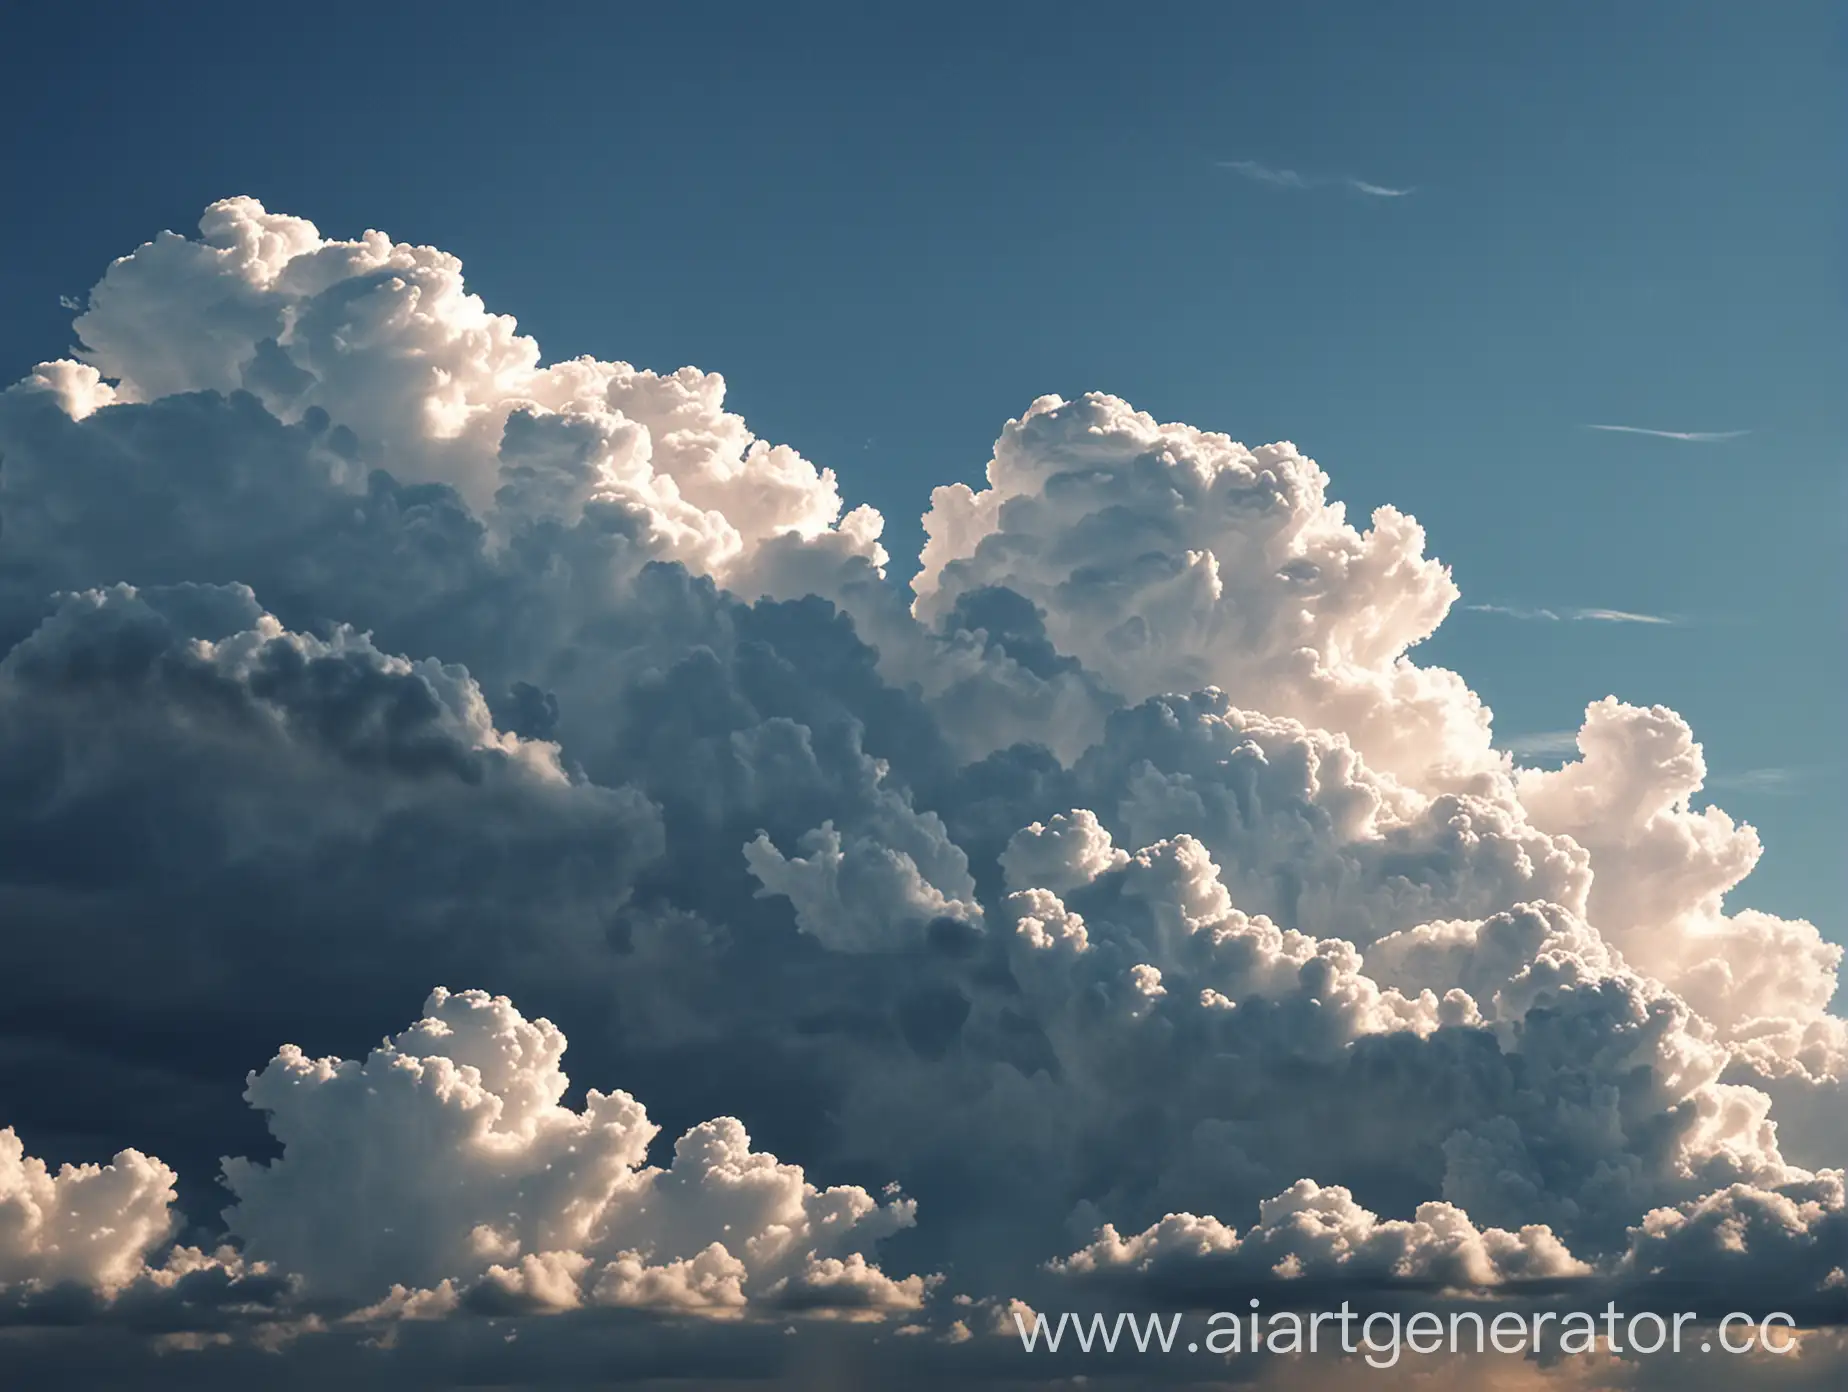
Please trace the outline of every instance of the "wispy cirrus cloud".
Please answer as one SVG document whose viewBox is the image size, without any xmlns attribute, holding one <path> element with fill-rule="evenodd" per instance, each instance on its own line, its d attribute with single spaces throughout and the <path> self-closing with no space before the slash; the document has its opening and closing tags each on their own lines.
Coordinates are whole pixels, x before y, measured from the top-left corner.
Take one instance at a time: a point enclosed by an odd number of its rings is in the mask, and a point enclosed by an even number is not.
<svg viewBox="0 0 1848 1392">
<path fill-rule="evenodd" d="M 1605 432 L 1635 434 L 1683 442 L 1714 443 L 1731 440 L 1751 434 L 1751 430 L 1709 431 L 1674 431 L 1619 424 L 1592 424 L 1584 425 L 1586 429 Z"/>
<path fill-rule="evenodd" d="M 1530 621 L 1626 623 L 1670 626 L 1679 622 L 1671 617 L 1610 608 L 1588 607 L 1558 609 L 1487 604 L 1463 605 L 1464 610 Z"/>
<path fill-rule="evenodd" d="M 1567 620 L 1615 623 L 1633 623 L 1655 625 L 1674 625 L 1677 621 L 1671 617 L 1608 608 L 1582 608 L 1565 611 L 1564 616 Z"/>
<path fill-rule="evenodd" d="M 1322 187 L 1342 187 L 1369 197 L 1382 198 L 1401 198 L 1416 192 L 1413 187 L 1396 188 L 1345 175 L 1329 176 L 1304 174 L 1291 169 L 1270 166 L 1254 160 L 1217 161 L 1219 167 L 1227 169 L 1251 181 L 1278 188 L 1305 191 Z"/>
<path fill-rule="evenodd" d="M 1519 758 L 1568 757 L 1578 752 L 1577 730 L 1556 730 L 1517 734 L 1497 741 L 1498 747 Z"/>
<path fill-rule="evenodd" d="M 1783 767 L 1763 767 L 1713 775 L 1706 781 L 1710 789 L 1770 794 L 1788 794 L 1798 792 L 1805 770 Z"/>
</svg>

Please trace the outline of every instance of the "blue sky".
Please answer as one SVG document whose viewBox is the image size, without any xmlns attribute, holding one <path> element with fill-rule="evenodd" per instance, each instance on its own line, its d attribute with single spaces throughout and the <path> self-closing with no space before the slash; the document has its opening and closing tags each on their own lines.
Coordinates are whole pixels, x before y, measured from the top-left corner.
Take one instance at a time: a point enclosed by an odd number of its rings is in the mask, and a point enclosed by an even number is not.
<svg viewBox="0 0 1848 1392">
<path fill-rule="evenodd" d="M 1676 619 L 1661 625 L 1459 611 L 1428 648 L 1490 700 L 1503 736 L 1565 730 L 1600 695 L 1672 705 L 1694 723 L 1729 810 L 1760 825 L 1768 850 L 1742 901 L 1842 930 L 1843 442 L 1842 26 L 1826 4 L 1164 6 L 1126 32 L 1119 6 L 1016 4 L 887 15 L 844 5 L 622 12 L 604 5 L 399 7 L 366 22 L 217 5 L 30 13 L 2 59 L 8 197 L 0 217 L 0 345 L 9 378 L 69 346 L 69 310 L 110 260 L 166 226 L 189 231 L 207 201 L 245 191 L 344 237 L 371 226 L 457 252 L 490 307 L 516 314 L 552 358 L 582 353 L 722 371 L 752 428 L 838 470 L 850 501 L 877 505 L 902 576 L 931 484 L 979 477 L 998 427 L 1040 394 L 1109 390 L 1153 413 L 1257 442 L 1289 437 L 1323 463 L 1357 512 L 1390 501 L 1416 514 L 1472 603 L 1529 611 L 1619 610 Z M 1749 435 L 1707 443 L 1587 430 L 1590 423 Z M 1236 160 L 1302 177 L 1264 180 Z"/>
</svg>

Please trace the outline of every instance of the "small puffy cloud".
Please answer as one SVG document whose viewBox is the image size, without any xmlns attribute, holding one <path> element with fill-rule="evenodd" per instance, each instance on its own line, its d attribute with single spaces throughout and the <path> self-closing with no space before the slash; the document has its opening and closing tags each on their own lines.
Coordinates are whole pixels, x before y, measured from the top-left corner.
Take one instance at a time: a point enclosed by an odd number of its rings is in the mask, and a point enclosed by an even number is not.
<svg viewBox="0 0 1848 1392">
<path fill-rule="evenodd" d="M 1089 884 L 1105 871 L 1118 868 L 1128 862 L 1128 854 L 1113 844 L 1109 833 L 1089 809 L 1076 809 L 1069 813 L 1055 814 L 1047 823 L 1033 822 L 1013 835 L 999 860 L 1008 884 L 1018 889 L 1037 887 L 1057 892 Z"/>
<path fill-rule="evenodd" d="M 21 1140 L 11 1127 L 0 1129 L 0 1289 L 16 1285 L 48 1286 L 71 1281 L 110 1295 L 143 1274 L 146 1256 L 169 1237 L 174 1226 L 175 1173 L 158 1160 L 131 1149 L 122 1151 L 108 1164 L 61 1165 L 55 1173 L 40 1159 L 26 1155 Z"/>
<path fill-rule="evenodd" d="M 590 1090 L 581 1110 L 565 1106 L 564 1035 L 546 1019 L 527 1021 L 505 997 L 438 989 L 427 999 L 424 1017 L 359 1060 L 312 1059 L 291 1045 L 251 1079 L 245 1097 L 265 1115 L 282 1154 L 268 1163 L 227 1159 L 223 1176 L 236 1201 L 224 1217 L 246 1252 L 300 1278 L 305 1294 L 383 1301 L 374 1308 L 401 1318 L 447 1309 L 451 1289 L 476 1307 L 557 1311 L 595 1304 L 731 1316 L 756 1303 L 864 1318 L 920 1305 L 928 1285 L 919 1277 L 892 1279 L 867 1261 L 864 1248 L 914 1222 L 914 1205 L 901 1199 L 882 1204 L 857 1186 L 816 1189 L 800 1169 L 754 1149 L 741 1123 L 729 1117 L 705 1123 L 683 1134 L 666 1169 L 645 1164 L 657 1128 L 629 1094 Z"/>
<path fill-rule="evenodd" d="M 1051 1264 L 1052 1271 L 1072 1277 L 1124 1276 L 1170 1282 L 1337 1279 L 1357 1285 L 1411 1282 L 1450 1288 L 1484 1288 L 1512 1281 L 1554 1279 L 1586 1275 L 1592 1268 L 1576 1259 L 1545 1225 L 1532 1225 L 1513 1233 L 1495 1228 L 1479 1230 L 1462 1210 L 1441 1201 L 1420 1205 L 1412 1220 L 1384 1220 L 1357 1204 L 1346 1189 L 1303 1180 L 1260 1205 L 1258 1223 L 1242 1234 L 1210 1217 L 1171 1213 L 1145 1231 L 1125 1237 L 1107 1224 L 1088 1246 Z"/>
<path fill-rule="evenodd" d="M 894 805 L 894 816 L 884 820 L 883 836 L 857 835 L 846 841 L 831 821 L 800 838 L 803 854 L 786 858 L 764 834 L 744 846 L 747 863 L 767 894 L 780 895 L 792 901 L 800 927 L 832 949 L 846 951 L 876 950 L 919 939 L 931 923 L 942 918 L 978 924 L 982 915 L 963 853 L 947 839 L 941 821 L 929 812 L 920 816 Z"/>
</svg>

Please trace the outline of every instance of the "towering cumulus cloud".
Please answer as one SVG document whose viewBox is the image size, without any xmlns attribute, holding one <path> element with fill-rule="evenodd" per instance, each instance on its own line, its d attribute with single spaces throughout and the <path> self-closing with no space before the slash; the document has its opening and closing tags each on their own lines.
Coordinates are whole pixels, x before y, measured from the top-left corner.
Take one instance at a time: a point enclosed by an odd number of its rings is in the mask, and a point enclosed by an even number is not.
<svg viewBox="0 0 1848 1392">
<path fill-rule="evenodd" d="M 113 263 L 74 324 L 81 346 L 0 392 L 0 1325 L 23 1385 L 583 1385 L 677 1377 L 819 1386 L 1022 1386 L 1087 1368 L 1022 1353 L 1013 1316 L 1069 1308 L 1292 1308 L 1345 1297 L 1519 1311 L 1588 1306 L 1787 1312 L 1808 1341 L 1775 1385 L 1835 1386 L 1848 1322 L 1848 1022 L 1831 1012 L 1842 954 L 1815 926 L 1740 906 L 1758 835 L 1702 799 L 1702 748 L 1674 711 L 1596 702 L 1563 768 L 1522 768 L 1491 743 L 1491 714 L 1459 675 L 1412 660 L 1459 594 L 1412 518 L 1385 507 L 1358 529 L 1302 452 L 1154 420 L 1114 397 L 1042 398 L 1002 429 L 983 489 L 936 489 L 911 595 L 887 579 L 877 513 L 845 503 L 835 474 L 748 432 L 715 374 L 557 361 L 466 290 L 456 258 L 372 232 L 346 242 L 240 197 Z M 1667 1367 L 1614 1350 L 1499 1367 L 1511 1387 L 1641 1387 Z M 1321 1385 L 1337 1366 L 1201 1357 L 1137 1376 Z M 1437 1361 L 1424 1374 L 1480 1386 L 1478 1365 Z"/>
</svg>

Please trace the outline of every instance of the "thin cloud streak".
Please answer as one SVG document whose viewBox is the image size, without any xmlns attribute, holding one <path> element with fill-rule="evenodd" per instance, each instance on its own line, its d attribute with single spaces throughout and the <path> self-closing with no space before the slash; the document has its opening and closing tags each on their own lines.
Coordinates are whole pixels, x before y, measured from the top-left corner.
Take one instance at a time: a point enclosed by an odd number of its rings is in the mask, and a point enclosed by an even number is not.
<svg viewBox="0 0 1848 1392">
<path fill-rule="evenodd" d="M 1348 176 L 1320 176 L 1306 175 L 1290 169 L 1270 167 L 1254 160 L 1217 161 L 1219 167 L 1228 169 L 1249 180 L 1275 187 L 1302 191 L 1331 186 L 1343 187 L 1370 197 L 1383 198 L 1401 198 L 1415 192 L 1414 187 L 1395 188 Z"/>
<path fill-rule="evenodd" d="M 1577 621 L 1645 624 L 1671 626 L 1676 621 L 1668 617 L 1614 609 L 1586 608 L 1566 612 L 1568 618 Z"/>
<path fill-rule="evenodd" d="M 1787 794 L 1796 792 L 1804 770 L 1776 767 L 1765 767 L 1712 776 L 1707 781 L 1707 787 L 1712 790 L 1772 794 Z"/>
<path fill-rule="evenodd" d="M 1310 182 L 1297 172 L 1289 169 L 1275 169 L 1251 160 L 1219 161 L 1220 167 L 1229 169 L 1252 181 L 1264 183 L 1274 186 L 1297 189 L 1306 189 L 1312 186 Z"/>
<path fill-rule="evenodd" d="M 1735 439 L 1753 433 L 1749 430 L 1716 431 L 1672 431 L 1617 424 L 1587 424 L 1584 428 L 1598 431 L 1635 434 L 1684 442 L 1713 443 Z"/>
<path fill-rule="evenodd" d="M 1629 623 L 1670 626 L 1678 622 L 1674 618 L 1617 609 L 1592 607 L 1563 609 L 1535 608 L 1490 604 L 1471 604 L 1463 606 L 1466 611 L 1498 615 L 1527 621 Z"/>
<path fill-rule="evenodd" d="M 1500 742 L 1499 747 L 1518 758 L 1570 756 L 1578 752 L 1576 729 L 1526 733 L 1512 736 Z"/>
</svg>

